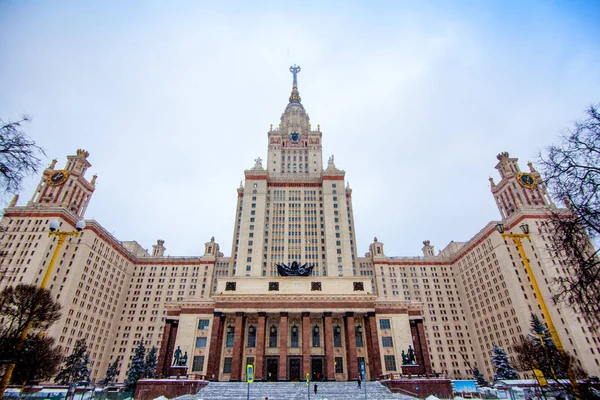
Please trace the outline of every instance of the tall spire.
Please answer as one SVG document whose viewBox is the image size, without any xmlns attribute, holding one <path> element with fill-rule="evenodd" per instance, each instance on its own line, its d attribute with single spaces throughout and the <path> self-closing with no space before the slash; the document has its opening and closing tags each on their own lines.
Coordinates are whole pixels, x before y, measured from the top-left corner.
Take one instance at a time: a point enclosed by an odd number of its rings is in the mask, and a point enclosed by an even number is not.
<svg viewBox="0 0 600 400">
<path fill-rule="evenodd" d="M 297 75 L 301 70 L 300 66 L 296 66 L 294 63 L 294 65 L 290 67 L 290 71 L 293 75 L 293 87 L 289 101 L 291 103 L 299 103 L 301 102 L 301 98 L 299 94 L 297 80 Z"/>
</svg>

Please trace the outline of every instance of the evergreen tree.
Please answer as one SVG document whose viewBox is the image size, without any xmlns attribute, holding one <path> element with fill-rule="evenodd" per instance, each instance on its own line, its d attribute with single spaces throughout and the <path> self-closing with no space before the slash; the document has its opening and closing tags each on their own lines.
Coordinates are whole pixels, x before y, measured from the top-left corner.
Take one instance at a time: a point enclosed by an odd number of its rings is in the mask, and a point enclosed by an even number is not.
<svg viewBox="0 0 600 400">
<path fill-rule="evenodd" d="M 476 366 L 473 370 L 473 375 L 476 380 L 478 385 L 481 386 L 488 386 L 488 382 L 486 381 L 484 376 L 479 370 Z"/>
<path fill-rule="evenodd" d="M 124 390 L 127 392 L 135 392 L 137 381 L 142 378 L 146 370 L 145 357 L 145 347 L 142 339 L 137 347 L 135 353 L 135 354 L 132 360 L 130 368 L 127 375 L 127 379 L 125 381 Z"/>
<path fill-rule="evenodd" d="M 544 324 L 537 315 L 532 313 L 531 316 L 531 332 L 533 339 L 536 343 L 540 344 L 542 339 L 545 346 L 554 346 L 554 342 L 549 331 Z"/>
<path fill-rule="evenodd" d="M 88 381 L 90 380 L 89 359 L 89 354 L 87 351 L 87 345 L 84 338 L 77 341 L 71 355 L 66 358 L 64 366 L 54 380 L 57 383 L 63 385 L 67 385 L 72 382 Z"/>
<path fill-rule="evenodd" d="M 119 358 L 117 357 L 114 362 L 110 364 L 106 372 L 106 377 L 98 382 L 101 385 L 105 386 L 114 383 L 115 378 L 118 373 L 119 363 Z"/>
<path fill-rule="evenodd" d="M 150 378 L 155 378 L 156 376 L 157 358 L 157 347 L 153 346 L 146 357 L 145 366 L 145 377 Z"/>
<path fill-rule="evenodd" d="M 495 370 L 494 381 L 498 380 L 502 380 L 519 379 L 518 375 L 516 371 L 511 364 L 505 352 L 502 348 L 495 344 L 494 344 L 492 350 L 491 362 Z"/>
<path fill-rule="evenodd" d="M 550 378 L 559 378 L 563 379 L 568 378 L 567 369 L 563 360 L 559 352 L 549 331 L 537 315 L 532 313 L 531 318 L 531 332 L 530 336 L 534 344 L 533 348 L 535 349 L 533 366 L 543 372 L 545 377 Z"/>
</svg>

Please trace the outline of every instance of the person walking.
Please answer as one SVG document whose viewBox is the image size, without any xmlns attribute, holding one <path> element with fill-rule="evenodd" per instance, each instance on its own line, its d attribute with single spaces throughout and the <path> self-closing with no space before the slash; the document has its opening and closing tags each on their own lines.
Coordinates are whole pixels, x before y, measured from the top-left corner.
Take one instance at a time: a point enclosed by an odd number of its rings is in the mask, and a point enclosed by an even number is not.
<svg viewBox="0 0 600 400">
<path fill-rule="evenodd" d="M 358 389 L 361 389 L 361 380 L 359 376 L 357 383 L 358 381 Z"/>
<path fill-rule="evenodd" d="M 317 394 L 317 390 L 318 386 L 316 382 L 314 385 L 314 392 L 316 396 Z"/>
</svg>

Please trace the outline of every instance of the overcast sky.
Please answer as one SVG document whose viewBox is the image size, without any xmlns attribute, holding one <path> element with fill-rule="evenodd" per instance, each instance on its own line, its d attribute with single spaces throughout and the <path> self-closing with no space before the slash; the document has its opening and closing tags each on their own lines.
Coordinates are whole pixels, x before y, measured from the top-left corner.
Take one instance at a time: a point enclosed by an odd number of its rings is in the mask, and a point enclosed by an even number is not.
<svg viewBox="0 0 600 400">
<path fill-rule="evenodd" d="M 60 168 L 79 147 L 90 151 L 88 177 L 98 174 L 97 187 L 85 217 L 97 220 L 120 240 L 135 240 L 148 249 L 162 238 L 170 256 L 200 255 L 212 235 L 227 256 L 231 251 L 237 187 L 256 157 L 266 158 L 269 123 L 277 126 L 291 90 L 290 64 L 300 64 L 299 90 L 313 126 L 322 125 L 324 160 L 332 154 L 352 187 L 359 256 L 365 253 L 374 236 L 384 243 L 387 256 L 421 256 L 422 240 L 429 239 L 438 251 L 453 241 L 466 241 L 499 215 L 489 188 L 488 176 L 498 179 L 495 156 L 503 150 L 520 159 L 521 169 L 575 120 L 582 118 L 589 103 L 600 101 L 600 2 L 423 1 L 356 2 L 334 1 L 238 2 L 0 1 L 0 119 L 13 121 L 25 112 L 34 119 L 24 129 L 47 152 L 46 166 L 56 157 Z M 39 180 L 39 175 L 25 180 L 19 204 L 25 206 Z"/>
</svg>

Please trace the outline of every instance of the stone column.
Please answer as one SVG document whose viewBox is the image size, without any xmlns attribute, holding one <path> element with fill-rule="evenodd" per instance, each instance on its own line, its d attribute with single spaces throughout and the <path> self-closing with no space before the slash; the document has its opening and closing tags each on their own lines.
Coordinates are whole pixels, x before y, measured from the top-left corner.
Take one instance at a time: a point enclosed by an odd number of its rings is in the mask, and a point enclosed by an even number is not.
<svg viewBox="0 0 600 400">
<path fill-rule="evenodd" d="M 280 381 L 287 381 L 287 366 L 288 328 L 288 312 L 280 312 L 279 335 L 279 377 L 278 377 Z"/>
<path fill-rule="evenodd" d="M 421 374 L 432 374 L 432 370 L 430 360 L 422 319 L 410 320 L 411 332 L 413 340 L 413 345 L 415 353 L 415 357 L 417 362 L 420 367 L 419 369 Z"/>
<path fill-rule="evenodd" d="M 325 365 L 326 369 L 325 374 L 325 380 L 335 380 L 335 371 L 333 342 L 332 317 L 332 312 L 324 312 L 324 327 L 325 353 Z"/>
<path fill-rule="evenodd" d="M 242 371 L 243 363 L 242 361 L 244 345 L 244 312 L 237 312 L 236 315 L 235 321 L 234 344 L 232 354 L 232 361 L 231 370 L 230 381 L 240 381 L 242 375 Z"/>
<path fill-rule="evenodd" d="M 365 336 L 367 343 L 367 349 L 369 361 L 369 369 L 371 380 L 379 379 L 382 374 L 381 358 L 378 338 L 377 323 L 375 316 L 375 312 L 368 312 L 365 318 Z"/>
<path fill-rule="evenodd" d="M 264 366 L 265 344 L 265 332 L 266 316 L 266 312 L 258 312 L 258 323 L 256 337 L 256 346 L 255 371 L 255 380 L 260 381 L 264 379 Z"/>
<path fill-rule="evenodd" d="M 173 356 L 178 327 L 178 320 L 170 319 L 166 319 L 158 359 L 156 372 L 159 378 L 168 377 L 169 375 L 170 367 L 172 363 Z"/>
<path fill-rule="evenodd" d="M 310 374 L 310 352 L 312 336 L 312 329 L 310 325 L 310 312 L 302 312 L 302 340 L 303 372 L 302 379 L 306 379 L 306 374 Z"/>
<path fill-rule="evenodd" d="M 356 343 L 355 335 L 354 316 L 354 312 L 346 312 L 345 318 L 346 346 L 346 353 L 348 376 L 348 380 L 357 380 L 359 376 Z"/>
<path fill-rule="evenodd" d="M 211 334 L 209 354 L 208 353 L 207 374 L 207 379 L 217 381 L 219 380 L 219 372 L 221 357 L 224 326 L 224 320 L 225 318 L 222 312 L 214 312 Z"/>
</svg>

